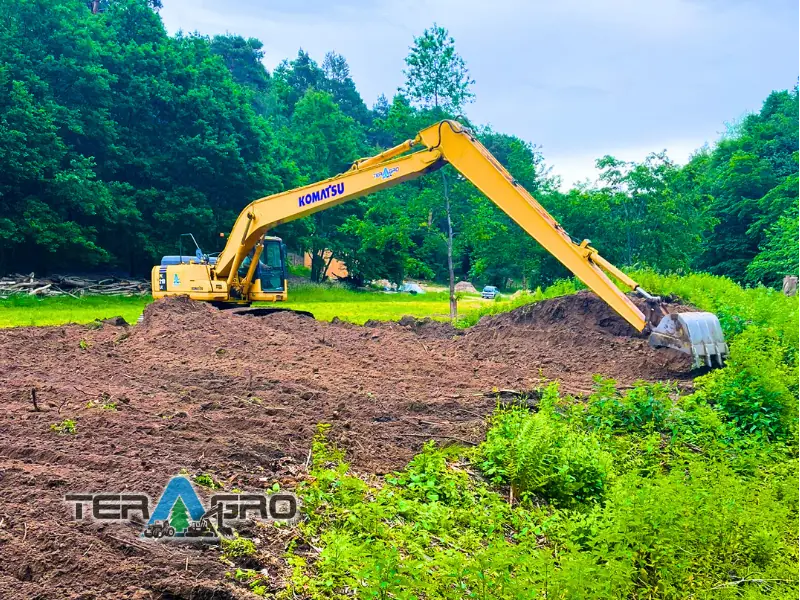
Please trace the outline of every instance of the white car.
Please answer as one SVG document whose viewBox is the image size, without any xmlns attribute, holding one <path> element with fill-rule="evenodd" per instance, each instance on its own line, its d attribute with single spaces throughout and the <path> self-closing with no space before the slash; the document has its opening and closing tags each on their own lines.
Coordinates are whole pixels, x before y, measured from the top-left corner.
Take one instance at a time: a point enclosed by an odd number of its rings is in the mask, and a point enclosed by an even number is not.
<svg viewBox="0 0 800 600">
<path fill-rule="evenodd" d="M 499 290 L 494 286 L 485 286 L 480 294 L 483 299 L 495 299 L 499 294 Z"/>
</svg>

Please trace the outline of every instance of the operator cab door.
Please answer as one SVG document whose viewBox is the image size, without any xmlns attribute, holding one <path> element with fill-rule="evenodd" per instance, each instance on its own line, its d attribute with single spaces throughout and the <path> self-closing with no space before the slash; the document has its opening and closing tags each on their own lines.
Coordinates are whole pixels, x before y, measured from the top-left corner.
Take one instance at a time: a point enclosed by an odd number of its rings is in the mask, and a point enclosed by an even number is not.
<svg viewBox="0 0 800 600">
<path fill-rule="evenodd" d="M 260 279 L 262 292 L 280 292 L 284 291 L 284 282 L 286 274 L 285 257 L 285 246 L 280 240 L 274 239 L 269 239 L 264 241 L 264 248 L 260 256 L 258 270 L 256 276 Z"/>
<path fill-rule="evenodd" d="M 265 237 L 263 241 L 263 249 L 259 258 L 259 263 L 255 272 L 249 294 L 249 301 L 265 301 L 270 302 L 287 300 L 286 279 L 288 274 L 286 266 L 286 249 L 280 238 Z M 247 269 L 242 265 L 245 275 Z"/>
</svg>

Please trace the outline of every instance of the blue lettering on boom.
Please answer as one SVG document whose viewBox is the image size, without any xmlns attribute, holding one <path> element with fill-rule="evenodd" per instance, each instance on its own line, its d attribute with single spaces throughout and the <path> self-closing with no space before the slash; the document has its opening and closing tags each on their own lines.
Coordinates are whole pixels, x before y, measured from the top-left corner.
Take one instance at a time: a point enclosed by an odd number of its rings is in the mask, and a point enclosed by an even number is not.
<svg viewBox="0 0 800 600">
<path fill-rule="evenodd" d="M 310 205 L 326 199 L 336 197 L 344 194 L 345 186 L 346 185 L 342 182 L 334 184 L 331 184 L 320 190 L 316 190 L 310 193 L 298 196 L 298 206 L 302 207 Z"/>
<path fill-rule="evenodd" d="M 374 174 L 374 178 L 379 179 L 383 179 L 385 180 L 390 178 L 394 175 L 399 172 L 399 167 L 394 167 L 390 168 L 386 167 L 382 170 Z"/>
</svg>

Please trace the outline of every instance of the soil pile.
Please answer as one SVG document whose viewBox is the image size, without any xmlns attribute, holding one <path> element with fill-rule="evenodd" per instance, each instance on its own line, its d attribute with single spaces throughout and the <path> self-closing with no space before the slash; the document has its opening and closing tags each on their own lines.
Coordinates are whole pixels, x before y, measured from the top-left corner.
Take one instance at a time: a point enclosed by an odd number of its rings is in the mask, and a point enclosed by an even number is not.
<svg viewBox="0 0 800 600">
<path fill-rule="evenodd" d="M 290 489 L 302 474 L 317 423 L 332 423 L 331 433 L 358 470 L 381 473 L 402 467 L 427 439 L 478 443 L 496 401 L 491 389 L 530 390 L 544 378 L 561 380 L 563 390 L 574 393 L 589 391 L 594 372 L 609 376 L 628 386 L 638 379 L 676 379 L 690 386 L 689 358 L 664 350 L 656 351 L 592 294 L 585 293 L 524 307 L 507 314 L 485 318 L 471 330 L 457 331 L 448 324 L 410 318 L 397 323 L 372 323 L 364 327 L 343 323 L 325 323 L 285 311 L 257 317 L 242 316 L 177 297 L 153 303 L 146 309 L 143 322 L 135 327 L 116 325 L 0 329 L 0 474 L 5 504 L 0 520 L 0 597 L 83 598 L 227 598 L 245 594 L 222 582 L 226 568 L 214 550 L 139 541 L 140 525 L 71 522 L 71 507 L 63 501 L 68 492 L 144 492 L 157 499 L 168 479 L 183 469 L 194 475 L 208 472 L 228 489 L 260 490 L 279 482 Z M 78 424 L 75 435 L 56 434 L 50 425 L 71 418 Z M 277 544 L 274 564 L 263 565 L 274 575 L 280 574 L 281 544 Z"/>
<path fill-rule="evenodd" d="M 472 283 L 467 281 L 460 281 L 455 284 L 454 288 L 456 292 L 474 293 L 478 293 L 478 291 Z"/>
<path fill-rule="evenodd" d="M 575 294 L 524 306 L 504 314 L 485 317 L 458 342 L 459 347 L 479 361 L 503 356 L 511 370 L 523 372 L 541 368 L 544 378 L 561 380 L 563 390 L 574 393 L 590 392 L 591 374 L 595 373 L 616 379 L 624 387 L 638 379 L 654 381 L 668 379 L 690 384 L 691 357 L 670 349 L 655 350 L 649 347 L 646 337 L 636 330 L 592 292 L 584 291 Z M 670 304 L 667 309 L 673 312 L 693 310 L 686 306 Z"/>
</svg>

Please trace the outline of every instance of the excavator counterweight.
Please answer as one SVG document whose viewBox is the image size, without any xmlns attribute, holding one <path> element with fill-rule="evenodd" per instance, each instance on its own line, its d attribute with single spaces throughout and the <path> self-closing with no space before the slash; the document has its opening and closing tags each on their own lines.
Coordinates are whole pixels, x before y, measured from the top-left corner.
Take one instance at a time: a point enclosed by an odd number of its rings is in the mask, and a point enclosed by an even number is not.
<svg viewBox="0 0 800 600">
<path fill-rule="evenodd" d="M 693 356 L 695 366 L 723 364 L 728 352 L 718 319 L 711 313 L 668 314 L 660 300 L 644 291 L 636 282 L 600 256 L 587 240 L 576 244 L 563 228 L 512 176 L 465 127 L 454 121 L 444 120 L 423 130 L 414 138 L 369 158 L 356 161 L 348 171 L 327 180 L 253 201 L 239 214 L 222 252 L 216 257 L 204 255 L 198 246 L 195 257 L 166 257 L 152 272 L 153 296 L 187 295 L 194 299 L 232 305 L 247 305 L 254 301 L 284 302 L 288 295 L 285 266 L 285 250 L 279 239 L 266 237 L 266 232 L 278 225 L 416 178 L 449 164 L 458 171 L 638 331 L 651 334 L 650 343 L 655 347 L 669 347 Z M 613 283 L 609 274 L 647 300 L 648 317 Z"/>
</svg>

